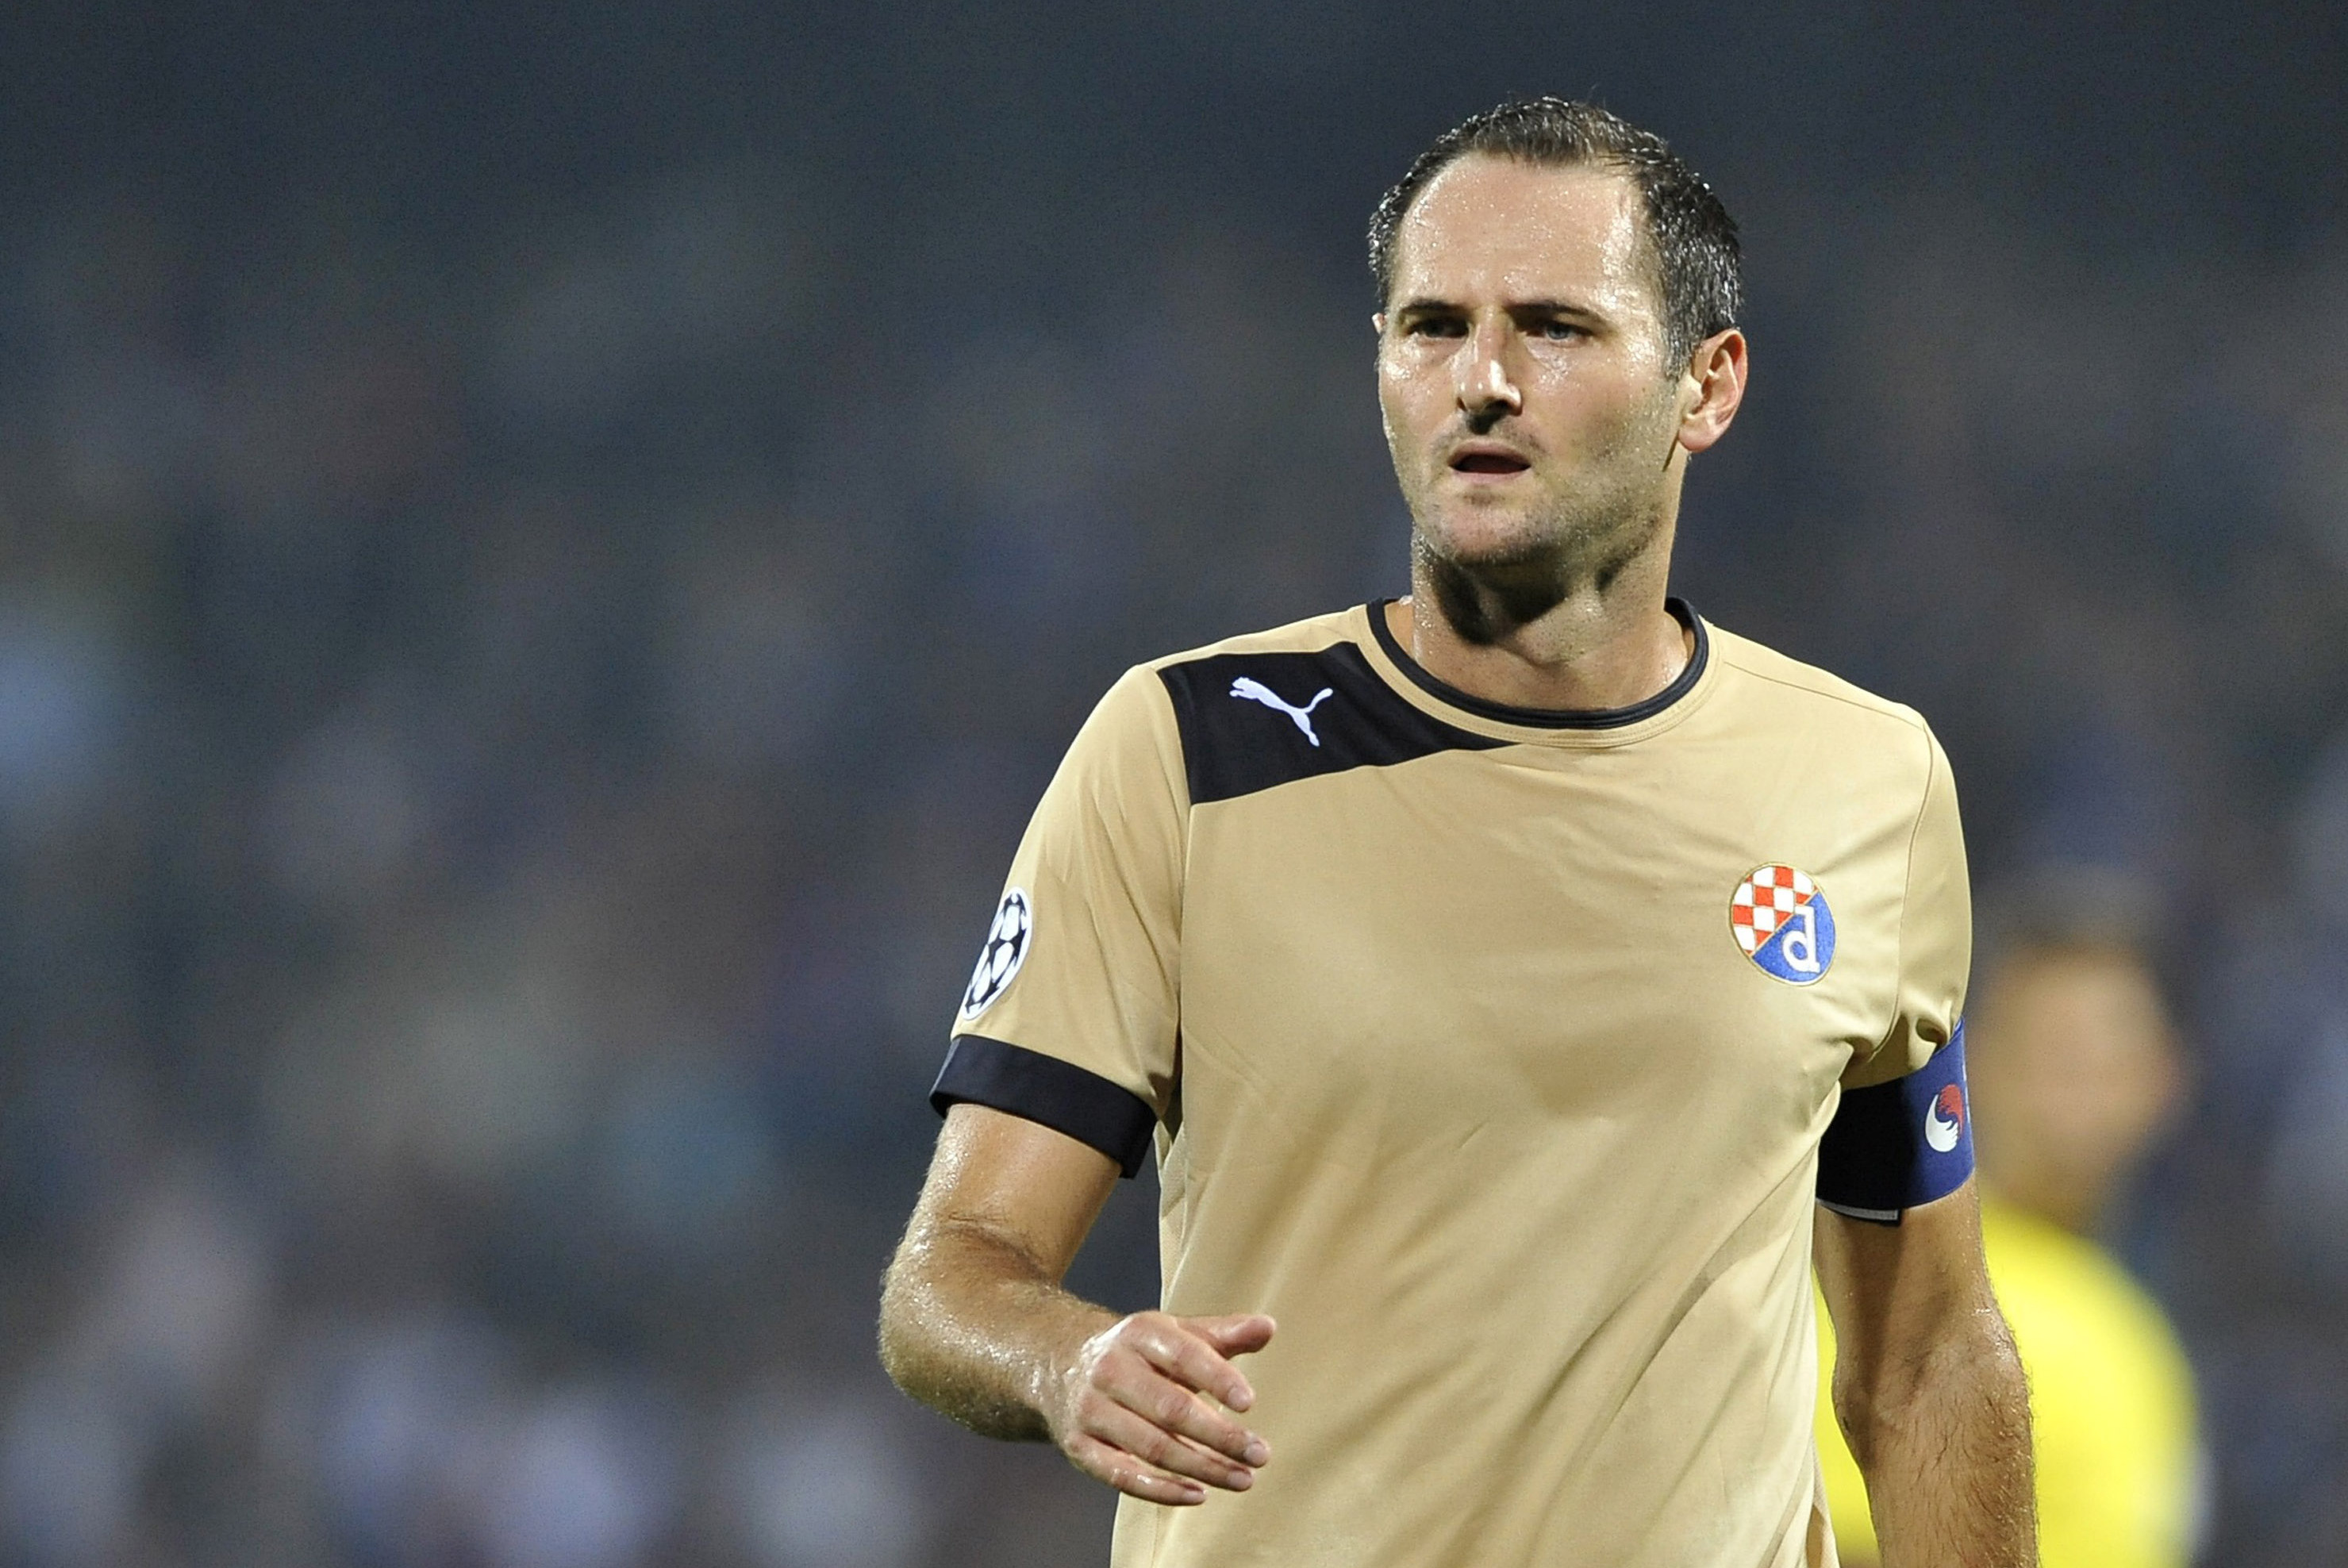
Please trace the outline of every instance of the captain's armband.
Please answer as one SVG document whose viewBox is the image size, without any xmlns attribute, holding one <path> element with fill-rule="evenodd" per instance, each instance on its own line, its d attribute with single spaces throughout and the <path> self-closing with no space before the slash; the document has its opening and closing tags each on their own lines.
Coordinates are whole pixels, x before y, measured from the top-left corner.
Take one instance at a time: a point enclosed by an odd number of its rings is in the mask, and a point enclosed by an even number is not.
<svg viewBox="0 0 2348 1568">
<path fill-rule="evenodd" d="M 1921 1068 L 1894 1080 L 1847 1092 L 1820 1144 L 1817 1199 L 1827 1207 L 1851 1218 L 1897 1225 L 1905 1211 L 1954 1192 L 1972 1175 L 1974 1165 L 1972 1119 L 1964 1076 L 1963 1026 L 1960 1022 L 1951 1039 Z"/>
</svg>

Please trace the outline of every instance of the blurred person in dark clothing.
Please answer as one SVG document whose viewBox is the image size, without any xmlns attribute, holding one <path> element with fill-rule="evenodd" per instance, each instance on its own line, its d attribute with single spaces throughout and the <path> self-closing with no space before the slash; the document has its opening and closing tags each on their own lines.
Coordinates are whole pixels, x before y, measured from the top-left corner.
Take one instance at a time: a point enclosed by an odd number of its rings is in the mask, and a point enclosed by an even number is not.
<svg viewBox="0 0 2348 1568">
<path fill-rule="evenodd" d="M 1971 1099 L 1977 1118 L 1983 1239 L 1992 1281 L 2011 1326 L 2031 1385 L 2042 1561 L 2046 1568 L 2183 1568 L 2193 1552 L 2199 1467 L 2193 1383 L 2178 1338 L 2161 1308 L 2092 1234 L 2178 1103 L 2183 1077 L 2171 1018 L 2124 898 L 2084 882 L 2044 888 L 1987 966 L 1968 1026 Z M 1822 1387 L 1818 1434 L 1838 1540 L 1849 1563 L 1874 1563 L 1878 1548 L 1859 1473 L 1838 1431 Z M 1831 1366 L 1831 1328 L 1820 1315 L 1824 1360 Z"/>
</svg>

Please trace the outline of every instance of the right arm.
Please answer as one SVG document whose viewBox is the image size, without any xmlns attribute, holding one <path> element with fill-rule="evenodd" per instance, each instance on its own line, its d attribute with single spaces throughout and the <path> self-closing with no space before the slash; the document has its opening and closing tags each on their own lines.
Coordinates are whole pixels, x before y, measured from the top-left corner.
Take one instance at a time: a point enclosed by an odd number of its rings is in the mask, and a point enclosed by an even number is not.
<svg viewBox="0 0 2348 1568">
<path fill-rule="evenodd" d="M 1028 1119 L 966 1102 L 951 1108 L 920 1202 L 885 1278 L 879 1330 L 882 1365 L 904 1392 L 985 1436 L 1055 1442 L 1078 1469 L 1136 1498 L 1164 1504 L 1198 1504 L 1210 1487 L 1243 1491 L 1270 1453 L 1262 1439 L 1230 1418 L 1253 1405 L 1253 1392 L 1229 1359 L 1268 1344 L 1274 1326 L 1261 1314 L 1186 1318 L 1151 1311 L 1121 1317 L 1066 1291 L 1060 1283 L 1119 1174 L 1115 1161 L 1093 1148 Z"/>
</svg>

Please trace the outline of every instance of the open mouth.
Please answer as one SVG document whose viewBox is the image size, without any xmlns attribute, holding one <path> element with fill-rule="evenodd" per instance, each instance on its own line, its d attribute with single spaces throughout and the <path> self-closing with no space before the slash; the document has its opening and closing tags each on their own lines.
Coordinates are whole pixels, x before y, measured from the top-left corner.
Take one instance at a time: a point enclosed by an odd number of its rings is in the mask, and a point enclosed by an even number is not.
<svg viewBox="0 0 2348 1568">
<path fill-rule="evenodd" d="M 1524 471 L 1529 465 L 1526 460 L 1508 454 L 1496 452 L 1468 452 L 1457 455 L 1451 459 L 1450 466 L 1454 471 L 1471 474 L 1505 475 Z"/>
</svg>

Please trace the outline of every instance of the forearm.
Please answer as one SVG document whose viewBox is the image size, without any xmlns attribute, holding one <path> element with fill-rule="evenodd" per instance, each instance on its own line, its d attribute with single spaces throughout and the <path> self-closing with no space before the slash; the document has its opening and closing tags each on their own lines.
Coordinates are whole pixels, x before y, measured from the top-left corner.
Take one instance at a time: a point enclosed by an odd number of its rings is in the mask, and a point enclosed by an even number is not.
<svg viewBox="0 0 2348 1568">
<path fill-rule="evenodd" d="M 2028 1402 L 2024 1373 L 2003 1319 L 1993 1305 L 1975 1311 L 1965 1332 L 1949 1336 L 1912 1366 L 1838 1377 L 1835 1401 L 1838 1418 L 1865 1478 L 1885 1568 L 2032 1568 L 2037 1562 Z"/>
<path fill-rule="evenodd" d="M 1116 1322 L 1116 1315 L 1067 1293 L 1041 1264 L 986 1228 L 948 1222 L 919 1227 L 908 1235 L 888 1272 L 882 1295 L 880 1333 L 882 1365 L 903 1392 L 983 1435 L 1015 1440 L 1048 1440 L 1051 1435 L 1043 1413 L 1053 1381 L 1066 1376 L 1086 1341 Z"/>
</svg>

